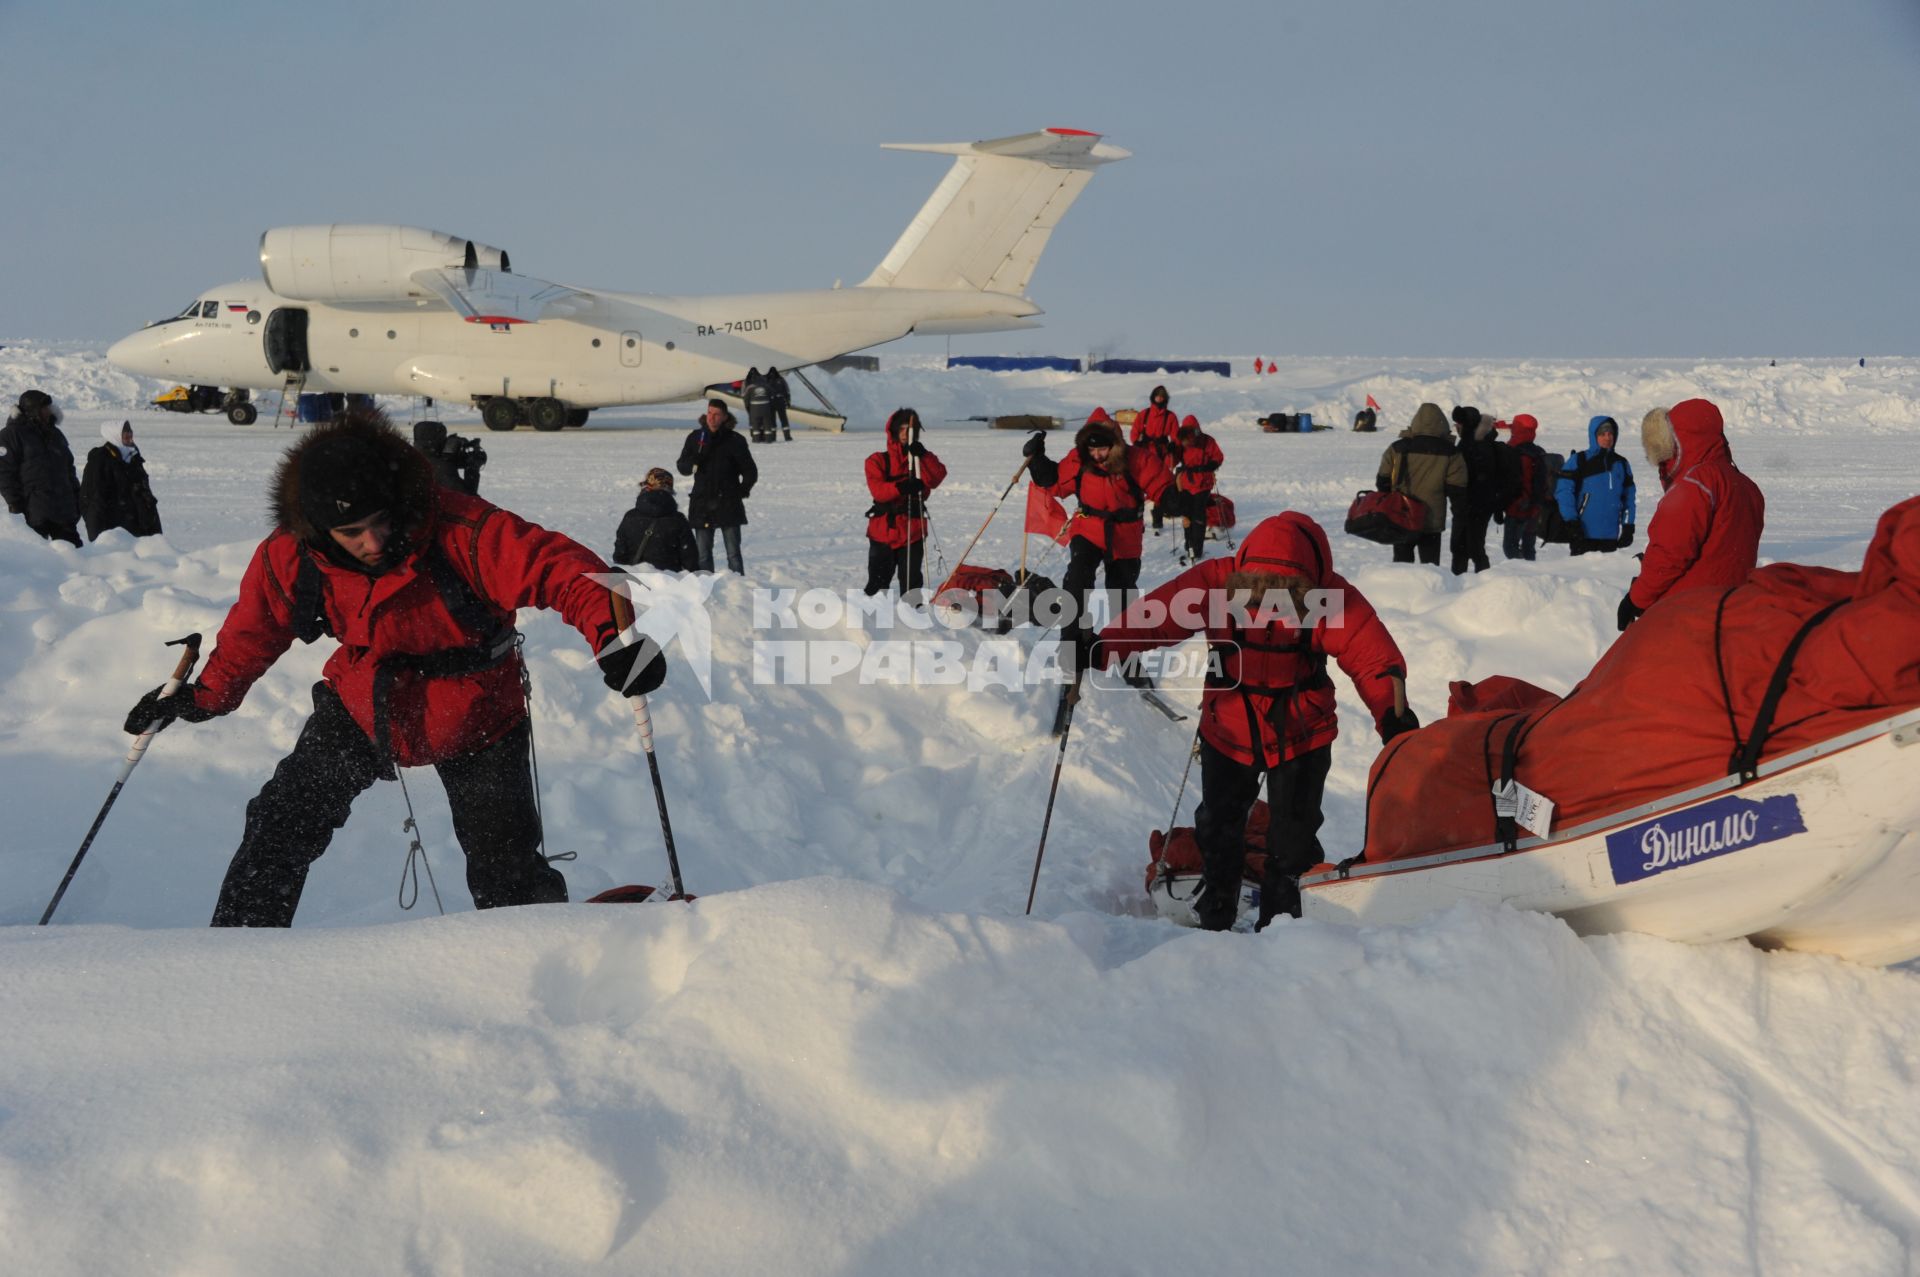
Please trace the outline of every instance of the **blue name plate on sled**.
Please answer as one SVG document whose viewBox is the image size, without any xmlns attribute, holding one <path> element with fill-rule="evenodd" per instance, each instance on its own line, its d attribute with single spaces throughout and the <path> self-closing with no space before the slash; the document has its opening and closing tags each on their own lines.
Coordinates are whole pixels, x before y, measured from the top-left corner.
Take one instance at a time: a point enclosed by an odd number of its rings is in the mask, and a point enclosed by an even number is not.
<svg viewBox="0 0 1920 1277">
<path fill-rule="evenodd" d="M 1615 883 L 1625 884 L 1722 855 L 1807 831 L 1796 796 L 1789 794 L 1757 800 L 1729 796 L 1608 834 L 1605 840 Z"/>
</svg>

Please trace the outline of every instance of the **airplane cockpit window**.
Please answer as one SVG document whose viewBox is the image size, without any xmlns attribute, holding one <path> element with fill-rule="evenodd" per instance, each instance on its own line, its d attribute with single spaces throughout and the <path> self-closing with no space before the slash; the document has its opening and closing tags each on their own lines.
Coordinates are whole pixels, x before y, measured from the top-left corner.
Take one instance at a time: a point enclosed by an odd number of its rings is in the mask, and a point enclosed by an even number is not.
<svg viewBox="0 0 1920 1277">
<path fill-rule="evenodd" d="M 217 317 L 218 309 L 218 303 L 214 301 L 205 301 L 201 306 L 200 317 L 210 319 Z"/>
<path fill-rule="evenodd" d="M 201 314 L 202 303 L 198 298 L 192 302 L 183 311 L 152 322 L 146 326 L 150 327 L 177 321 L 183 319 L 196 318 Z"/>
</svg>

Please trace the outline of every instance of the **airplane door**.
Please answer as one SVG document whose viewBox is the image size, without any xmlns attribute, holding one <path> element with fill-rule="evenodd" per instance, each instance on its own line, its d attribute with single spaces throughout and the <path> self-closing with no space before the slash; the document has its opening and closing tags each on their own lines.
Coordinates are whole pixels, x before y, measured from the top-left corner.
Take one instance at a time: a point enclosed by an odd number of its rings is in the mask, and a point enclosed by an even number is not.
<svg viewBox="0 0 1920 1277">
<path fill-rule="evenodd" d="M 269 313 L 264 338 L 264 350 L 269 370 L 274 373 L 305 372 L 310 370 L 307 336 L 309 312 L 302 308 L 278 308 Z"/>
<path fill-rule="evenodd" d="M 641 335 L 634 331 L 622 332 L 621 339 L 620 355 L 622 366 L 632 368 L 639 367 L 641 362 Z"/>
</svg>

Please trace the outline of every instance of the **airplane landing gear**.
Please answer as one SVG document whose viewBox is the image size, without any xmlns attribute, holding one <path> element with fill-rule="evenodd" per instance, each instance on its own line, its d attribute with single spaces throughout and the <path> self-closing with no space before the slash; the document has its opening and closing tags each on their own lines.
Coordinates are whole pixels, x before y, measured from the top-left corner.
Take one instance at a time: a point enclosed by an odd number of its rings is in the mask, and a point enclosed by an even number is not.
<svg viewBox="0 0 1920 1277">
<path fill-rule="evenodd" d="M 228 407 L 226 414 L 232 424 L 244 426 L 254 424 L 258 416 L 257 408 L 250 402 L 239 402 Z"/>
<path fill-rule="evenodd" d="M 564 403 L 554 398 L 538 398 L 526 402 L 527 415 L 535 429 L 544 432 L 558 431 L 566 425 L 569 411 Z"/>
<path fill-rule="evenodd" d="M 569 428 L 577 428 L 586 426 L 590 413 L 590 409 L 568 409 L 565 425 Z"/>
<path fill-rule="evenodd" d="M 494 397 L 487 400 L 482 407 L 482 421 L 492 431 L 513 431 L 521 421 L 522 415 L 519 401 L 503 397 Z"/>
</svg>

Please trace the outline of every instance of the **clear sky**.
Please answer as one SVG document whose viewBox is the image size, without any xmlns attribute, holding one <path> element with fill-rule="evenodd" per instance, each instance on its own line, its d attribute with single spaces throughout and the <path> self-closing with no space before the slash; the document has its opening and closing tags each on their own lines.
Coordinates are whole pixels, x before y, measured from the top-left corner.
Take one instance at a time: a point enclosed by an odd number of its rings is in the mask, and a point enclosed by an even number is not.
<svg viewBox="0 0 1920 1277">
<path fill-rule="evenodd" d="M 1333 0 L 1327 3 L 946 3 L 496 3 L 0 0 L 0 153 L 9 180 L 0 207 L 0 338 L 111 338 L 177 309 L 204 287 L 257 274 L 257 238 L 267 226 L 332 220 L 421 224 L 508 248 L 518 269 L 560 282 L 633 291 L 723 292 L 815 287 L 866 276 L 946 169 L 943 157 L 881 152 L 879 142 L 973 140 L 1057 125 L 1097 130 L 1136 158 L 1100 171 L 1054 238 L 1032 284 L 1045 330 L 953 339 L 956 352 L 1477 356 L 1786 356 L 1914 353 L 1920 265 L 1920 0 Z"/>
</svg>

